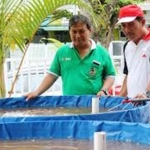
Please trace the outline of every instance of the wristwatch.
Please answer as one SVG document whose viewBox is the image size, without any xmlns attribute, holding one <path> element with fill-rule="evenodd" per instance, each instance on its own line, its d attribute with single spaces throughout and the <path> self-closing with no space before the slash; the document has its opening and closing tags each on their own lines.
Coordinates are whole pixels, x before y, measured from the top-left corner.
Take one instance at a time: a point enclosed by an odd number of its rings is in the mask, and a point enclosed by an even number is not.
<svg viewBox="0 0 150 150">
<path fill-rule="evenodd" d="M 108 90 L 104 89 L 99 90 L 101 91 L 106 95 L 108 95 L 107 91 Z"/>
<path fill-rule="evenodd" d="M 147 98 L 150 98 L 150 91 L 147 91 L 146 94 Z"/>
</svg>

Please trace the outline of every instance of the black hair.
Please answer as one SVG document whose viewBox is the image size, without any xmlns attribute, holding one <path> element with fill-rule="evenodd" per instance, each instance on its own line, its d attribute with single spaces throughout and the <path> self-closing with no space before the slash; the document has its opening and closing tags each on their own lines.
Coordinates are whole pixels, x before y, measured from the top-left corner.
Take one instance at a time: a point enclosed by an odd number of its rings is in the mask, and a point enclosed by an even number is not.
<svg viewBox="0 0 150 150">
<path fill-rule="evenodd" d="M 69 31 L 71 27 L 72 26 L 80 22 L 86 24 L 87 28 L 90 30 L 92 27 L 90 21 L 86 16 L 80 14 L 78 15 L 74 15 L 70 18 L 69 23 Z"/>
<path fill-rule="evenodd" d="M 143 17 L 141 17 L 137 16 L 136 19 L 137 20 L 140 22 L 141 21 L 145 18 Z"/>
</svg>

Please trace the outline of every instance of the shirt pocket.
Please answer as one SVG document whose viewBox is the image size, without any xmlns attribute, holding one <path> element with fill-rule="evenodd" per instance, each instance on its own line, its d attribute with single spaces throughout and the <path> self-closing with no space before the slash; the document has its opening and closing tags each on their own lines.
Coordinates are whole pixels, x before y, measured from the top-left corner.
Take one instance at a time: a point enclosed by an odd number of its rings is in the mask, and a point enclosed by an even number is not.
<svg viewBox="0 0 150 150">
<path fill-rule="evenodd" d="M 89 66 L 88 73 L 87 74 L 89 79 L 95 79 L 100 77 L 102 73 L 102 68 L 101 64 L 97 64 L 93 63 Z"/>
</svg>

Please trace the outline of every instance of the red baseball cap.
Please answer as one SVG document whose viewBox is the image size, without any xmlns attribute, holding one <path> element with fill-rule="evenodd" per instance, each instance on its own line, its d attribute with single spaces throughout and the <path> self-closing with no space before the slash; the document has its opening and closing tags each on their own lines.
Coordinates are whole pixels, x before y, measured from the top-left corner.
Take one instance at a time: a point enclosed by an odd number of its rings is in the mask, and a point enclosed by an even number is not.
<svg viewBox="0 0 150 150">
<path fill-rule="evenodd" d="M 117 24 L 119 24 L 125 22 L 130 22 L 134 20 L 135 19 L 137 18 L 135 17 L 144 17 L 144 13 L 140 7 L 134 4 L 130 4 L 130 5 L 125 6 L 121 8 L 119 12 L 119 16 Z"/>
</svg>

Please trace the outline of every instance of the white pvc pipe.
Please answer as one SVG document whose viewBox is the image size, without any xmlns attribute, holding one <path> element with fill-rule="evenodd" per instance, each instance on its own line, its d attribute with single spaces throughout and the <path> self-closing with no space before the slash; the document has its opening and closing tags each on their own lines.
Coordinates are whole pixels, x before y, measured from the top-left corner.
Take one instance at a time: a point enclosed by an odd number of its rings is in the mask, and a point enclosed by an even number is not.
<svg viewBox="0 0 150 150">
<path fill-rule="evenodd" d="M 99 112 L 99 97 L 93 97 L 92 100 L 92 114 L 100 113 Z"/>
<path fill-rule="evenodd" d="M 106 150 L 106 133 L 104 132 L 94 132 L 94 150 Z"/>
</svg>

